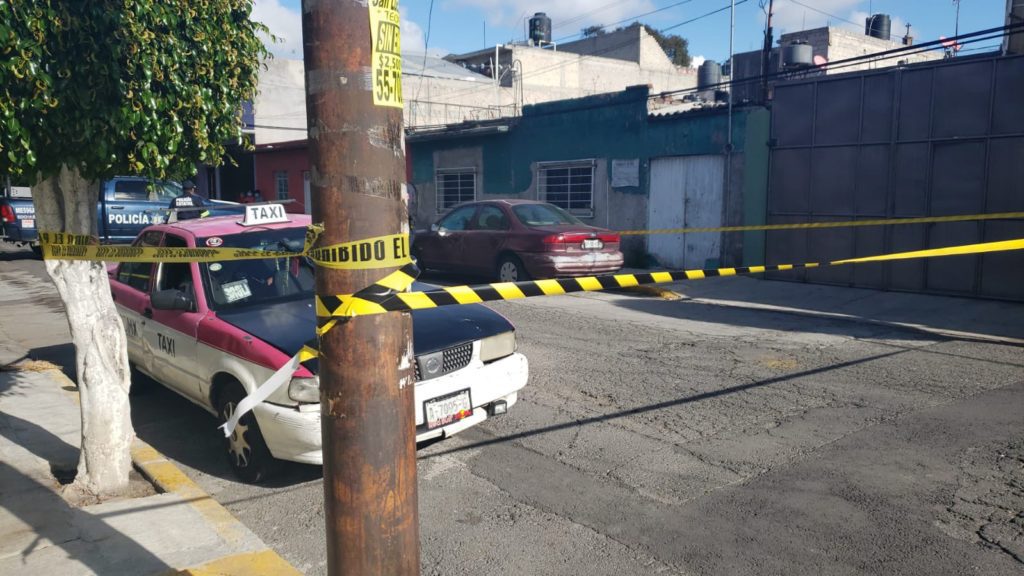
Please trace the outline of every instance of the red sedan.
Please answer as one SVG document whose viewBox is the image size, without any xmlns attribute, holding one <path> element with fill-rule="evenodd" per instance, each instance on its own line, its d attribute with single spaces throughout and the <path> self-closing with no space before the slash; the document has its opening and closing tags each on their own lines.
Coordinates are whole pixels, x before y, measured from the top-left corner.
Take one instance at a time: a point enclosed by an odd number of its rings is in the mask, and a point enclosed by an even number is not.
<svg viewBox="0 0 1024 576">
<path fill-rule="evenodd" d="M 619 270 L 623 264 L 619 234 L 607 230 L 587 225 L 558 207 L 547 203 L 525 200 L 494 200 L 462 204 L 452 209 L 427 231 L 416 232 L 412 251 L 421 268 L 493 276 L 504 282 L 571 276 L 607 274 Z"/>
</svg>

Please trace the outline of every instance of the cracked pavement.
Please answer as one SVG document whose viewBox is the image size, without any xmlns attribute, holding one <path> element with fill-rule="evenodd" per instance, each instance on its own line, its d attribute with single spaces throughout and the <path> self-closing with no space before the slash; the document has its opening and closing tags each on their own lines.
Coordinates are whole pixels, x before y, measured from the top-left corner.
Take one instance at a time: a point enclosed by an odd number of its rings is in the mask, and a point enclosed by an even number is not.
<svg viewBox="0 0 1024 576">
<path fill-rule="evenodd" d="M 508 574 L 725 574 L 1021 574 L 1024 570 L 1024 364 L 1020 346 L 943 336 L 882 324 L 610 293 L 496 303 L 518 326 L 520 349 L 530 358 L 532 379 L 509 414 L 419 451 L 419 488 L 423 575 Z M 325 574 L 321 469 L 291 464 L 270 486 L 246 486 L 235 481 L 224 459 L 211 416 L 157 386 L 132 400 L 138 436 L 180 464 L 201 486 L 296 567 L 312 575 Z M 64 318 L 42 305 L 18 312 L 50 327 L 22 337 L 51 357 L 59 359 Z M 1023 306 L 1011 309 L 1024 322 Z"/>
</svg>

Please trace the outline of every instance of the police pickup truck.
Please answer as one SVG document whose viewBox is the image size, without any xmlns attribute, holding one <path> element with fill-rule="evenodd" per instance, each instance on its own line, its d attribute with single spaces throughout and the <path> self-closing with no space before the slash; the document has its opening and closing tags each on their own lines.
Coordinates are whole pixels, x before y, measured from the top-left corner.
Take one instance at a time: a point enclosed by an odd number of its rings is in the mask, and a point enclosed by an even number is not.
<svg viewBox="0 0 1024 576">
<path fill-rule="evenodd" d="M 102 243 L 127 243 L 132 241 L 144 227 L 166 220 L 167 210 L 171 200 L 182 193 L 181 185 L 170 181 L 153 181 L 151 187 L 148 179 L 141 177 L 119 176 L 102 182 L 97 211 L 97 231 Z M 8 186 L 0 196 L 0 239 L 19 245 L 28 245 L 38 252 L 38 245 L 34 206 L 29 188 Z M 214 209 L 211 213 L 222 213 Z"/>
<path fill-rule="evenodd" d="M 304 256 L 204 263 L 124 263 L 108 267 L 112 294 L 127 333 L 129 358 L 133 367 L 228 423 L 240 401 L 286 364 L 315 333 L 314 264 Z M 417 442 L 451 435 L 507 411 L 528 379 L 528 361 L 517 350 L 514 325 L 491 309 L 478 304 L 412 311 L 415 365 L 415 420 Z M 291 375 L 290 381 L 241 418 L 228 439 L 211 425 L 209 441 L 223 440 L 230 466 L 245 481 L 258 482 L 268 477 L 282 460 L 313 464 L 322 464 L 319 391 L 315 362 L 306 362 Z M 180 221 L 146 227 L 134 242 L 136 246 L 179 248 L 218 247 L 273 251 L 301 251 L 310 216 L 285 213 L 282 205 L 246 205 L 245 214 Z"/>
</svg>

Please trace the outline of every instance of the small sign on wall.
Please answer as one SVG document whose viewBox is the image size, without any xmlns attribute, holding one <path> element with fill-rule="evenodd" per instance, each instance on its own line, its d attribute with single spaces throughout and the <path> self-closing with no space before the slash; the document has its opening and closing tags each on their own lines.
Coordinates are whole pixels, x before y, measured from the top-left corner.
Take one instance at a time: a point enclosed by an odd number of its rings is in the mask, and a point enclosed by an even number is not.
<svg viewBox="0 0 1024 576">
<path fill-rule="evenodd" d="M 640 163 L 640 159 L 613 159 L 612 164 L 611 185 L 613 188 L 636 187 L 640 187 L 639 171 Z"/>
</svg>

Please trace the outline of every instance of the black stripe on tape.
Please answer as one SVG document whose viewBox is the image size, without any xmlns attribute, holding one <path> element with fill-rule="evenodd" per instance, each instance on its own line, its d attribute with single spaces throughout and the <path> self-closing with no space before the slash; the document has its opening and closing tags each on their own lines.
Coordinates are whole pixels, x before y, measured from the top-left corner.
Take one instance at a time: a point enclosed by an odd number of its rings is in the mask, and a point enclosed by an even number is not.
<svg viewBox="0 0 1024 576">
<path fill-rule="evenodd" d="M 332 313 L 336 310 L 341 306 L 341 299 L 336 296 L 330 295 L 318 295 L 317 297 L 321 302 L 323 306 L 327 311 Z"/>
<path fill-rule="evenodd" d="M 474 289 L 474 292 L 484 301 L 490 301 L 503 300 L 503 299 L 499 292 L 490 286 L 483 286 Z"/>
<path fill-rule="evenodd" d="M 560 279 L 556 281 L 560 287 L 567 293 L 578 292 L 583 290 L 582 286 L 574 279 Z"/>
<path fill-rule="evenodd" d="M 430 298 L 430 300 L 439 306 L 445 306 L 458 304 L 458 300 L 451 294 L 445 291 L 432 291 L 425 294 Z"/>
<path fill-rule="evenodd" d="M 541 296 L 545 295 L 544 291 L 534 282 L 525 282 L 521 283 L 517 283 L 517 287 L 522 291 L 525 296 L 530 297 Z"/>
</svg>

